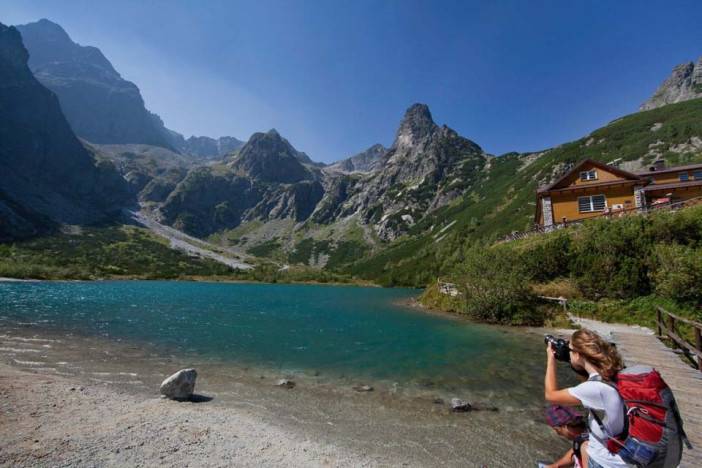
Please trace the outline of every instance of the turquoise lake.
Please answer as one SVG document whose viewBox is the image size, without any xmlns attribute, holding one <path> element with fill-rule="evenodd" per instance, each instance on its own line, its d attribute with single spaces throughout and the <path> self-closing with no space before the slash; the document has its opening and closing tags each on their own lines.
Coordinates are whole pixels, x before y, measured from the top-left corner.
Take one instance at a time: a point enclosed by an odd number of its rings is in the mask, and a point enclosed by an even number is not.
<svg viewBox="0 0 702 468">
<path fill-rule="evenodd" d="M 416 290 L 303 285 L 239 284 L 154 281 L 111 281 L 107 282 L 0 282 L 0 327 L 74 334 L 145 345 L 198 362 L 215 362 L 277 370 L 282 373 L 354 379 L 381 385 L 401 385 L 408 388 L 427 389 L 440 394 L 463 390 L 475 395 L 500 395 L 516 405 L 540 402 L 543 368 L 543 345 L 540 336 L 522 331 L 481 325 L 412 309 L 401 304 L 420 293 Z"/>
<path fill-rule="evenodd" d="M 526 329 L 480 325 L 455 317 L 428 313 L 406 305 L 420 290 L 306 285 L 240 284 L 164 281 L 50 282 L 0 282 L 0 362 L 43 376 L 67 377 L 70 386 L 103 386 L 147 399 L 157 397 L 161 381 L 179 368 L 194 367 L 198 370 L 197 392 L 213 400 L 209 404 L 233 409 L 305 437 L 420 466 L 524 466 L 524 460 L 555 459 L 567 448 L 543 422 L 544 345 L 542 335 Z M 452 413 L 448 404 L 452 398 L 462 398 L 483 411 Z M 297 382 L 293 391 L 275 385 L 283 377 Z M 559 367 L 561 384 L 574 380 L 564 365 Z M 360 385 L 372 385 L 373 392 L 357 392 Z"/>
</svg>

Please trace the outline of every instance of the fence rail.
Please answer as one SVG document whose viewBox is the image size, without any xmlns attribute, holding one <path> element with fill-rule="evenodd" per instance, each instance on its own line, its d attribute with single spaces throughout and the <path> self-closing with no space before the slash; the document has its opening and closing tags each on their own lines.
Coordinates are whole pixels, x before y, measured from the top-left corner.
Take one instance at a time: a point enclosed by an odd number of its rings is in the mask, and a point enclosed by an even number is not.
<svg viewBox="0 0 702 468">
<path fill-rule="evenodd" d="M 657 307 L 657 315 L 656 319 L 657 329 L 657 335 L 662 338 L 667 338 L 671 340 L 674 348 L 678 348 L 699 370 L 702 370 L 702 323 L 687 319 L 671 313 L 661 307 Z M 676 328 L 677 323 L 683 323 L 692 327 L 695 339 L 695 344 L 690 343 L 680 336 Z"/>
</svg>

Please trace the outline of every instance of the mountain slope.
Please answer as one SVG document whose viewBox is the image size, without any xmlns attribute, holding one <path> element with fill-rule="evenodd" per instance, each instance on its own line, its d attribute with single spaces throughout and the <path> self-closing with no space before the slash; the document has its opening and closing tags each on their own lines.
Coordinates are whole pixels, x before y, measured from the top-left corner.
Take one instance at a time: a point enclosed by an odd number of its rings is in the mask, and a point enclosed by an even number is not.
<svg viewBox="0 0 702 468">
<path fill-rule="evenodd" d="M 342 270 L 347 273 L 386 284 L 423 286 L 458 267 L 462 261 L 461 252 L 465 245 L 487 239 L 496 239 L 513 231 L 529 229 L 534 223 L 535 193 L 537 187 L 555 180 L 576 162 L 588 158 L 606 162 L 621 159 L 620 167 L 630 170 L 641 169 L 662 155 L 670 165 L 702 162 L 702 99 L 696 99 L 622 117 L 578 140 L 538 153 L 513 153 L 490 159 L 489 163 L 472 188 L 455 203 L 443 207 L 430 214 L 405 235 L 374 255 L 360 260 Z"/>
<path fill-rule="evenodd" d="M 186 175 L 189 170 L 197 165 L 198 161 L 188 155 L 176 153 L 165 148 L 156 146 L 131 144 L 113 145 L 88 145 L 98 154 L 113 163 L 121 175 L 125 178 L 132 193 L 144 202 L 163 202 L 175 187 Z"/>
<path fill-rule="evenodd" d="M 76 138 L 62 113 L 56 96 L 36 80 L 27 65 L 28 55 L 17 29 L 0 24 L 0 213 L 0 239 L 4 240 L 37 234 L 56 223 L 87 224 L 106 220 L 130 200 L 124 181 L 109 162 L 94 158 Z"/>
</svg>

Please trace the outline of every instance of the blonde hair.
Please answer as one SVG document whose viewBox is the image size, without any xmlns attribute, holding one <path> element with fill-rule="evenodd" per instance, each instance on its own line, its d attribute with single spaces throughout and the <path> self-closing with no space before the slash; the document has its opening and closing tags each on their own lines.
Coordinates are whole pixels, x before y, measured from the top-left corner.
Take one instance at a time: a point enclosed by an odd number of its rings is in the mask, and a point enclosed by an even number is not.
<svg viewBox="0 0 702 468">
<path fill-rule="evenodd" d="M 598 372 L 605 380 L 612 381 L 618 372 L 624 368 L 623 360 L 615 346 L 606 341 L 593 331 L 588 329 L 580 329 L 573 333 L 571 340 L 571 347 L 592 365 L 596 368 Z"/>
</svg>

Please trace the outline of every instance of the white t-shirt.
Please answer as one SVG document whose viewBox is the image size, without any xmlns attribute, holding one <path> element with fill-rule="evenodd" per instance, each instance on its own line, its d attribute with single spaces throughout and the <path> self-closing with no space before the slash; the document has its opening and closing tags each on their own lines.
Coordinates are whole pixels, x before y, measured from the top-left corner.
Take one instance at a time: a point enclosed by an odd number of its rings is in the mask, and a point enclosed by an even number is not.
<svg viewBox="0 0 702 468">
<path fill-rule="evenodd" d="M 585 408 L 597 411 L 601 418 L 607 434 L 603 434 L 596 420 L 589 413 L 588 420 L 589 431 L 591 435 L 587 449 L 588 456 L 605 468 L 625 468 L 630 466 L 617 455 L 611 453 L 601 441 L 606 442 L 610 436 L 619 435 L 625 428 L 624 403 L 616 390 L 608 385 L 597 380 L 589 380 L 567 390 L 571 395 L 580 400 Z M 600 379 L 597 373 L 591 373 L 590 378 Z"/>
</svg>

